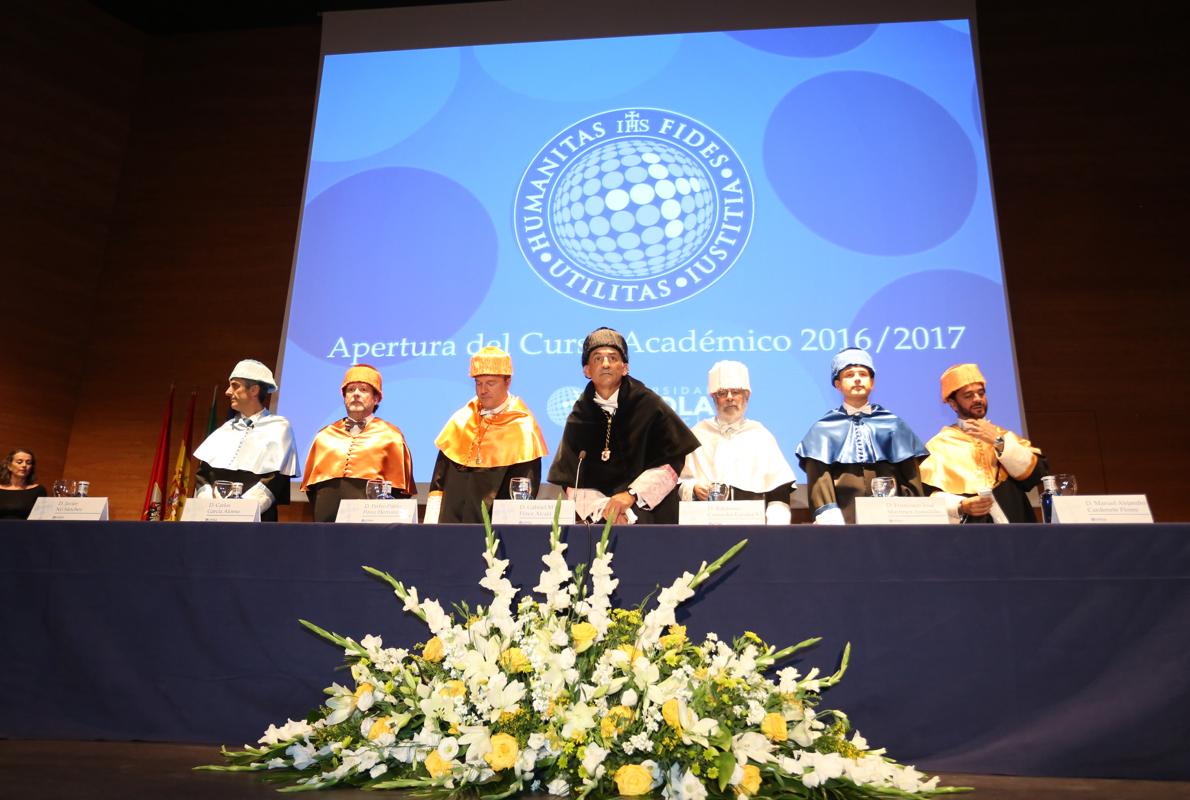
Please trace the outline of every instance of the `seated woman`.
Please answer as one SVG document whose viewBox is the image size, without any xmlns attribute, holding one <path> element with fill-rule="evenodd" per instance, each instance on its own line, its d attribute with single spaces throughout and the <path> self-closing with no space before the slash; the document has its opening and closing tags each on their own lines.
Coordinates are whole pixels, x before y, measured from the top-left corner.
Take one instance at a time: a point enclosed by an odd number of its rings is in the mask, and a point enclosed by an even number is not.
<svg viewBox="0 0 1190 800">
<path fill-rule="evenodd" d="M 23 520 L 27 518 L 38 498 L 48 496 L 45 488 L 35 482 L 35 456 L 27 449 L 18 448 L 11 451 L 0 466 L 0 519 L 12 519 Z"/>
</svg>

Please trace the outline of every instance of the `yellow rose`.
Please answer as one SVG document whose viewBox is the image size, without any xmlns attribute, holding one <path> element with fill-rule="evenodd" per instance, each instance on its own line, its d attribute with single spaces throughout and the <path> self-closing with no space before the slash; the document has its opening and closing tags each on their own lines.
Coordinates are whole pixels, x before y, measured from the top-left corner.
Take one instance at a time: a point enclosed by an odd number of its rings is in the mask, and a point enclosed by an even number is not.
<svg viewBox="0 0 1190 800">
<path fill-rule="evenodd" d="M 439 637 L 435 636 L 426 642 L 423 648 L 422 658 L 426 661 L 432 663 L 437 663 L 442 661 L 444 657 L 444 646 Z"/>
<path fill-rule="evenodd" d="M 531 670 L 529 660 L 521 649 L 513 647 L 502 652 L 499 658 L 500 665 L 508 672 L 513 674 L 518 673 L 527 672 Z"/>
<path fill-rule="evenodd" d="M 512 767 L 516 762 L 519 752 L 517 740 L 509 734 L 499 733 L 491 737 L 491 751 L 484 755 L 484 759 L 494 771 L 500 771 Z"/>
<path fill-rule="evenodd" d="M 622 733 L 635 716 L 633 710 L 623 705 L 619 705 L 609 709 L 606 715 L 601 719 L 600 730 L 604 740 L 611 739 Z"/>
<path fill-rule="evenodd" d="M 679 702 L 677 698 L 672 698 L 664 703 L 662 707 L 662 714 L 665 721 L 676 731 L 680 733 L 682 730 Z"/>
<path fill-rule="evenodd" d="M 743 767 L 743 776 L 741 780 L 737 785 L 741 792 L 750 796 L 757 793 L 761 784 L 761 776 L 759 768 L 756 765 L 748 764 Z"/>
<path fill-rule="evenodd" d="M 617 648 L 628 656 L 629 664 L 632 664 L 636 659 L 642 655 L 641 651 L 632 644 L 630 643 L 624 643 Z"/>
<path fill-rule="evenodd" d="M 436 750 L 432 750 L 423 762 L 431 778 L 436 779 L 449 773 L 450 769 L 449 762 L 442 758 Z"/>
<path fill-rule="evenodd" d="M 466 693 L 466 688 L 464 682 L 458 679 L 449 681 L 439 689 L 439 694 L 448 697 L 463 697 Z"/>
<path fill-rule="evenodd" d="M 659 639 L 659 644 L 665 649 L 670 649 L 678 647 L 686 642 L 686 627 L 674 624 L 669 626 L 667 635 L 663 636 Z"/>
<path fill-rule="evenodd" d="M 614 773 L 614 778 L 619 794 L 623 796 L 637 796 L 651 792 L 653 782 L 652 775 L 648 768 L 641 765 L 625 764 Z"/>
<path fill-rule="evenodd" d="M 368 732 L 367 737 L 369 740 L 374 741 L 384 734 L 388 732 L 391 718 L 386 716 L 378 719 L 373 723 Z"/>
<path fill-rule="evenodd" d="M 788 739 L 787 723 L 784 717 L 780 714 L 773 712 L 767 714 L 762 721 L 760 727 L 761 732 L 773 742 L 782 742 Z"/>
<path fill-rule="evenodd" d="M 570 631 L 576 653 L 582 653 L 589 649 L 593 644 L 596 636 L 598 632 L 594 625 L 588 622 L 580 622 L 571 626 Z"/>
</svg>

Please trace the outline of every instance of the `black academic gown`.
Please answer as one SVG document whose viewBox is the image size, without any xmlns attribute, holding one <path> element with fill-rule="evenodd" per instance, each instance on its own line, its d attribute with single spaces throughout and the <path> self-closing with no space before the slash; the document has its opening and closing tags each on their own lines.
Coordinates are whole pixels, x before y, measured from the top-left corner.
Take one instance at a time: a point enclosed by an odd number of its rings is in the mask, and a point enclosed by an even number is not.
<svg viewBox="0 0 1190 800">
<path fill-rule="evenodd" d="M 643 471 L 668 464 L 676 473 L 680 473 L 686 455 L 698 448 L 700 442 L 678 415 L 657 395 L 641 382 L 626 375 L 620 385 L 617 412 L 612 418 L 610 440 L 606 439 L 608 431 L 607 414 L 594 402 L 595 386 L 590 381 L 568 416 L 561 441 L 548 475 L 548 482 L 565 487 L 576 487 L 594 489 L 608 496 L 623 492 Z M 678 520 L 678 492 L 672 490 L 656 508 L 646 510 L 637 505 L 632 508 L 640 523 L 676 524 Z M 602 460 L 606 440 L 609 458 Z M 586 455 L 579 469 L 579 454 L 584 451 Z"/>
</svg>

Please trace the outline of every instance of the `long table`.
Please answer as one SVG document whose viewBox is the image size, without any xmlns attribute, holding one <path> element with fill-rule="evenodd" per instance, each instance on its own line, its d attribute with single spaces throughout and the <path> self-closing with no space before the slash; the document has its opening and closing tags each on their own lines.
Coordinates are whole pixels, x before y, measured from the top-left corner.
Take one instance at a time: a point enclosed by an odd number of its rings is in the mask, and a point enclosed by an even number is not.
<svg viewBox="0 0 1190 800">
<path fill-rule="evenodd" d="M 1190 780 L 1190 524 L 1140 526 L 1030 526 L 786 528 L 645 527 L 617 529 L 613 538 L 620 605 L 631 605 L 747 537 L 748 547 L 678 612 L 694 637 L 712 631 L 727 639 L 749 630 L 779 646 L 819 635 L 824 640 L 793 665 L 833 670 L 847 641 L 853 648 L 849 674 L 825 696 L 824 707 L 842 708 L 868 740 L 903 761 L 938 771 Z M 32 522 L 0 524 L 0 737 L 253 743 L 268 723 L 305 716 L 332 681 L 348 682 L 339 652 L 298 625 L 299 617 L 353 638 L 377 633 L 390 645 L 408 647 L 427 638 L 423 624 L 405 612 L 388 587 L 359 569 L 365 564 L 384 569 L 450 609 L 454 602 L 484 603 L 481 527 L 473 526 Z M 546 528 L 509 526 L 500 531 L 514 584 L 526 590 L 535 585 L 548 544 Z M 587 561 L 600 531 L 572 525 L 564 531 L 571 563 Z"/>
</svg>

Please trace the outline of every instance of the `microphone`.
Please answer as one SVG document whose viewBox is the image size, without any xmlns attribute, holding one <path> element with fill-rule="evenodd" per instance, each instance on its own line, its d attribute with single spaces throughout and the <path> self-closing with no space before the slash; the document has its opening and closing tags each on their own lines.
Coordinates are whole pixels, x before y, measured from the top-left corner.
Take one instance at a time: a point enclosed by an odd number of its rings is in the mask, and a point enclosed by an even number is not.
<svg viewBox="0 0 1190 800">
<path fill-rule="evenodd" d="M 576 467 L 576 474 L 573 489 L 574 497 L 577 504 L 577 492 L 579 485 L 579 479 L 581 471 L 581 467 L 587 455 L 587 450 L 581 450 L 578 455 L 578 459 Z M 590 525 L 589 521 L 584 516 L 582 519 L 589 529 Z"/>
<path fill-rule="evenodd" d="M 578 455 L 578 459 L 576 467 L 576 475 L 573 487 L 576 493 L 579 485 L 579 478 L 582 464 L 585 459 L 587 454 L 587 450 L 581 450 Z"/>
</svg>

